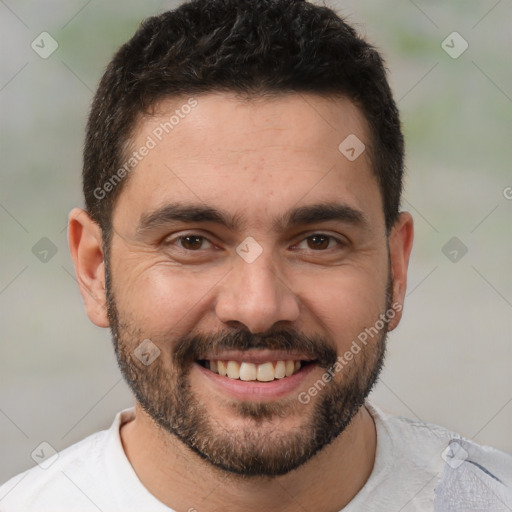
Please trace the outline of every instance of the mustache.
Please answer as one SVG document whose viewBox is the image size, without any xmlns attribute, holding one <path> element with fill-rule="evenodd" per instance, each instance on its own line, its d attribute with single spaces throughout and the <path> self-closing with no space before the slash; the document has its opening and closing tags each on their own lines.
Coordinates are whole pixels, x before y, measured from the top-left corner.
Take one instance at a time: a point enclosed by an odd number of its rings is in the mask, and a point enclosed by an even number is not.
<svg viewBox="0 0 512 512">
<path fill-rule="evenodd" d="M 245 330 L 238 330 L 208 334 L 197 334 L 184 336 L 176 343 L 173 352 L 175 363 L 181 367 L 188 365 L 209 353 L 218 353 L 222 351 L 233 350 L 245 351 L 252 349 L 259 349 L 280 350 L 298 352 L 310 359 L 314 360 L 322 367 L 327 370 L 333 366 L 337 359 L 337 352 L 322 336 L 310 336 L 300 333 L 287 330 L 276 330 L 263 334 L 254 334 Z"/>
</svg>

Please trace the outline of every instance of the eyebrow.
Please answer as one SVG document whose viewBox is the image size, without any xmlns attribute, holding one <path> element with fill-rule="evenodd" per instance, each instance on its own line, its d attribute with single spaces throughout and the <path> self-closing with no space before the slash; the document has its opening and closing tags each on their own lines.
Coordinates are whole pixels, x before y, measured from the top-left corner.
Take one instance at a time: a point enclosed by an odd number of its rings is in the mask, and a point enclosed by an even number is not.
<svg viewBox="0 0 512 512">
<path fill-rule="evenodd" d="M 248 224 L 248 219 L 239 214 L 233 215 L 227 212 L 202 204 L 170 203 L 151 212 L 142 215 L 136 232 L 139 236 L 165 225 L 179 222 L 188 223 L 215 223 L 225 227 L 231 231 L 243 230 Z M 273 220 L 272 229 L 277 232 L 302 225 L 331 221 L 337 221 L 360 227 L 368 226 L 369 222 L 363 212 L 348 205 L 334 202 L 328 202 L 294 208 Z"/>
</svg>

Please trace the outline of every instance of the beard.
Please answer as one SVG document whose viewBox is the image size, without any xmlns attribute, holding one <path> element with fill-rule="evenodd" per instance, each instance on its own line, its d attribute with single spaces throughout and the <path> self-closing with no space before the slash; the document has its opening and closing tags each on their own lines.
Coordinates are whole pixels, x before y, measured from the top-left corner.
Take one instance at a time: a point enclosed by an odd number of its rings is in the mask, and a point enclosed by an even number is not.
<svg viewBox="0 0 512 512">
<path fill-rule="evenodd" d="M 160 354 L 148 367 L 134 355 L 134 351 L 143 339 L 148 337 L 141 328 L 119 313 L 111 286 L 107 263 L 107 306 L 116 357 L 123 376 L 140 405 L 162 431 L 172 435 L 210 464 L 227 472 L 245 477 L 274 477 L 285 474 L 299 467 L 332 442 L 345 430 L 362 406 L 377 380 L 383 366 L 386 345 L 387 323 L 370 343 L 364 345 L 351 362 L 319 391 L 316 399 L 306 405 L 295 396 L 271 402 L 228 400 L 222 405 L 237 416 L 236 427 L 223 424 L 209 414 L 206 400 L 201 401 L 191 388 L 189 375 L 192 367 L 202 354 L 226 350 L 272 349 L 294 351 L 305 355 L 326 371 L 331 370 L 339 357 L 336 349 L 323 336 L 310 336 L 289 330 L 275 329 L 264 334 L 253 334 L 247 330 L 232 330 L 209 334 L 186 335 L 177 339 L 162 335 L 151 337 L 151 342 L 160 348 Z M 298 427 L 283 429 L 278 422 L 294 416 L 302 419 Z M 390 277 L 386 294 L 386 311 L 390 310 L 392 298 L 392 282 Z"/>
</svg>

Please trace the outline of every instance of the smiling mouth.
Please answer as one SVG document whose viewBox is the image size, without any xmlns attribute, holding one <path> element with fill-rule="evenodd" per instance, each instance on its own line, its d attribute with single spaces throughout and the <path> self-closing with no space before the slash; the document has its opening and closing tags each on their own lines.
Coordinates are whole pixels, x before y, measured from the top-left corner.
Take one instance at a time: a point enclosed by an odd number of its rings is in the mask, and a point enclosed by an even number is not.
<svg viewBox="0 0 512 512">
<path fill-rule="evenodd" d="M 316 362 L 312 360 L 287 360 L 269 361 L 258 364 L 250 362 L 230 360 L 197 360 L 198 364 L 215 373 L 233 380 L 267 382 L 271 382 L 275 380 L 284 379 L 297 373 L 304 367 Z"/>
</svg>

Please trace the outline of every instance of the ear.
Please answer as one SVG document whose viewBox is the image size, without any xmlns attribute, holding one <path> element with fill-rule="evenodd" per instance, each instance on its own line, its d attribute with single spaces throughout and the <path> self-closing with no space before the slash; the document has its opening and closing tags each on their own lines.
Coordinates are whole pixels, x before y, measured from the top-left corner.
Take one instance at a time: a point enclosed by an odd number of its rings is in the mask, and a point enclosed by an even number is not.
<svg viewBox="0 0 512 512">
<path fill-rule="evenodd" d="M 68 238 L 70 250 L 74 263 L 76 276 L 88 317 L 94 324 L 100 327 L 108 327 L 109 323 L 106 306 L 105 271 L 102 244 L 101 227 L 83 210 L 75 207 L 70 213 L 68 219 Z"/>
<path fill-rule="evenodd" d="M 401 212 L 391 231 L 389 238 L 389 249 L 393 282 L 393 307 L 396 313 L 395 317 L 389 321 L 388 328 L 390 331 L 396 328 L 400 321 L 402 313 L 407 283 L 407 274 L 410 254 L 412 249 L 413 241 L 413 220 L 411 215 L 407 212 Z"/>
</svg>

